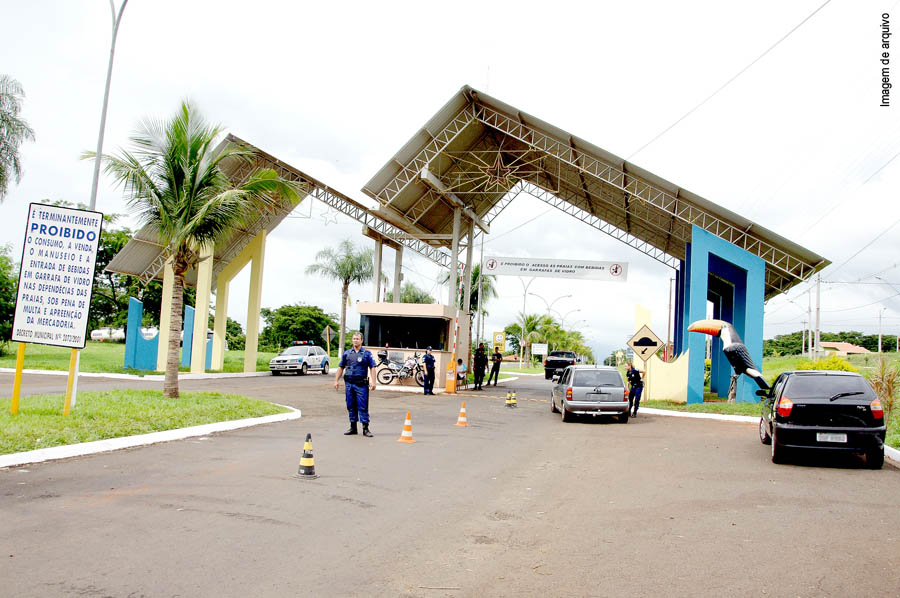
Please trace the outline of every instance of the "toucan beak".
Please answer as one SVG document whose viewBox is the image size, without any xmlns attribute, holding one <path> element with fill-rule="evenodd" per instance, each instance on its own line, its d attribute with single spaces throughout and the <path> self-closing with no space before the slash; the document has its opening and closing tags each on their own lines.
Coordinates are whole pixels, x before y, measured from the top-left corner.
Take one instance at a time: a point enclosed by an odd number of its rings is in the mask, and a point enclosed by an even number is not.
<svg viewBox="0 0 900 598">
<path fill-rule="evenodd" d="M 707 320 L 703 320 L 697 321 L 689 325 L 688 331 L 704 333 L 715 337 L 719 336 L 722 330 L 727 323 L 721 320 L 709 319 Z"/>
</svg>

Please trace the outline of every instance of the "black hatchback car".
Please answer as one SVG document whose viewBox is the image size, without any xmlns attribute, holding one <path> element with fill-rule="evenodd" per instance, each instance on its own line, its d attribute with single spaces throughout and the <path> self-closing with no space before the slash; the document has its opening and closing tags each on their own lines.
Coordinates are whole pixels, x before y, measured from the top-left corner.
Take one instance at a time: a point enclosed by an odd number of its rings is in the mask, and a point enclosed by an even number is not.
<svg viewBox="0 0 900 598">
<path fill-rule="evenodd" d="M 784 372 L 778 378 L 770 391 L 756 391 L 763 397 L 759 436 L 762 444 L 771 444 L 771 458 L 774 463 L 782 463 L 791 449 L 800 448 L 865 453 L 867 467 L 881 469 L 884 459 L 885 420 L 882 405 L 865 378 L 856 373 L 835 371 L 810 370 Z"/>
</svg>

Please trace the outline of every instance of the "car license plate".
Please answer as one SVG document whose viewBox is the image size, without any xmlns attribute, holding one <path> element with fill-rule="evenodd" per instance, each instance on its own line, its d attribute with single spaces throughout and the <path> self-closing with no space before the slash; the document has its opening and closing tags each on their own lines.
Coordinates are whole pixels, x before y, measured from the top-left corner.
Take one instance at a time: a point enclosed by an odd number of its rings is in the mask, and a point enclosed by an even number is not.
<svg viewBox="0 0 900 598">
<path fill-rule="evenodd" d="M 604 402 L 614 401 L 614 397 L 607 393 L 590 393 L 589 396 L 592 400 Z"/>
<path fill-rule="evenodd" d="M 817 442 L 847 443 L 847 434 L 843 433 L 817 433 Z"/>
</svg>

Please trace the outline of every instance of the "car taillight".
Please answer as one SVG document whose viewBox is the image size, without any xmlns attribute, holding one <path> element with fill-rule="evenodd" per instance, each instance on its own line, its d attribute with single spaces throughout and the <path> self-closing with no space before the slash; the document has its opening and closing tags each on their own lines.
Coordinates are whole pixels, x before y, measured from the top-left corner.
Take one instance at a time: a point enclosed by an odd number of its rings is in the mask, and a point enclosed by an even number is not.
<svg viewBox="0 0 900 598">
<path fill-rule="evenodd" d="M 624 388 L 623 391 L 623 401 L 628 401 L 629 397 L 629 392 L 627 388 Z"/>
<path fill-rule="evenodd" d="M 783 417 L 788 417 L 790 414 L 793 406 L 793 402 L 789 398 L 785 397 L 781 397 L 778 403 L 777 408 L 777 414 Z"/>
<path fill-rule="evenodd" d="M 572 399 L 572 389 L 570 386 L 566 391 L 566 399 L 567 401 L 571 401 Z"/>
<path fill-rule="evenodd" d="M 870 407 L 872 411 L 873 418 L 878 419 L 883 419 L 884 415 L 883 408 L 879 399 L 877 398 L 870 403 Z"/>
<path fill-rule="evenodd" d="M 571 362 L 571 365 L 576 365 L 576 360 L 573 359 Z"/>
</svg>

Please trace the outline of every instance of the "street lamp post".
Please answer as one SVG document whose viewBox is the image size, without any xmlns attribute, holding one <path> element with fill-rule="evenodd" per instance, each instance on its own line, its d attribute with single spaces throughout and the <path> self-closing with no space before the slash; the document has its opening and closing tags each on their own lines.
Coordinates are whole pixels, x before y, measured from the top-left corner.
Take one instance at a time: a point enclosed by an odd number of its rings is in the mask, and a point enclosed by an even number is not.
<svg viewBox="0 0 900 598">
<path fill-rule="evenodd" d="M 565 329 L 565 320 L 569 315 L 573 313 L 580 312 L 580 308 L 577 309 L 575 309 L 571 310 L 564 315 L 563 314 L 560 318 L 560 326 L 564 331 Z M 560 312 L 556 312 L 557 314 Z"/>
</svg>

